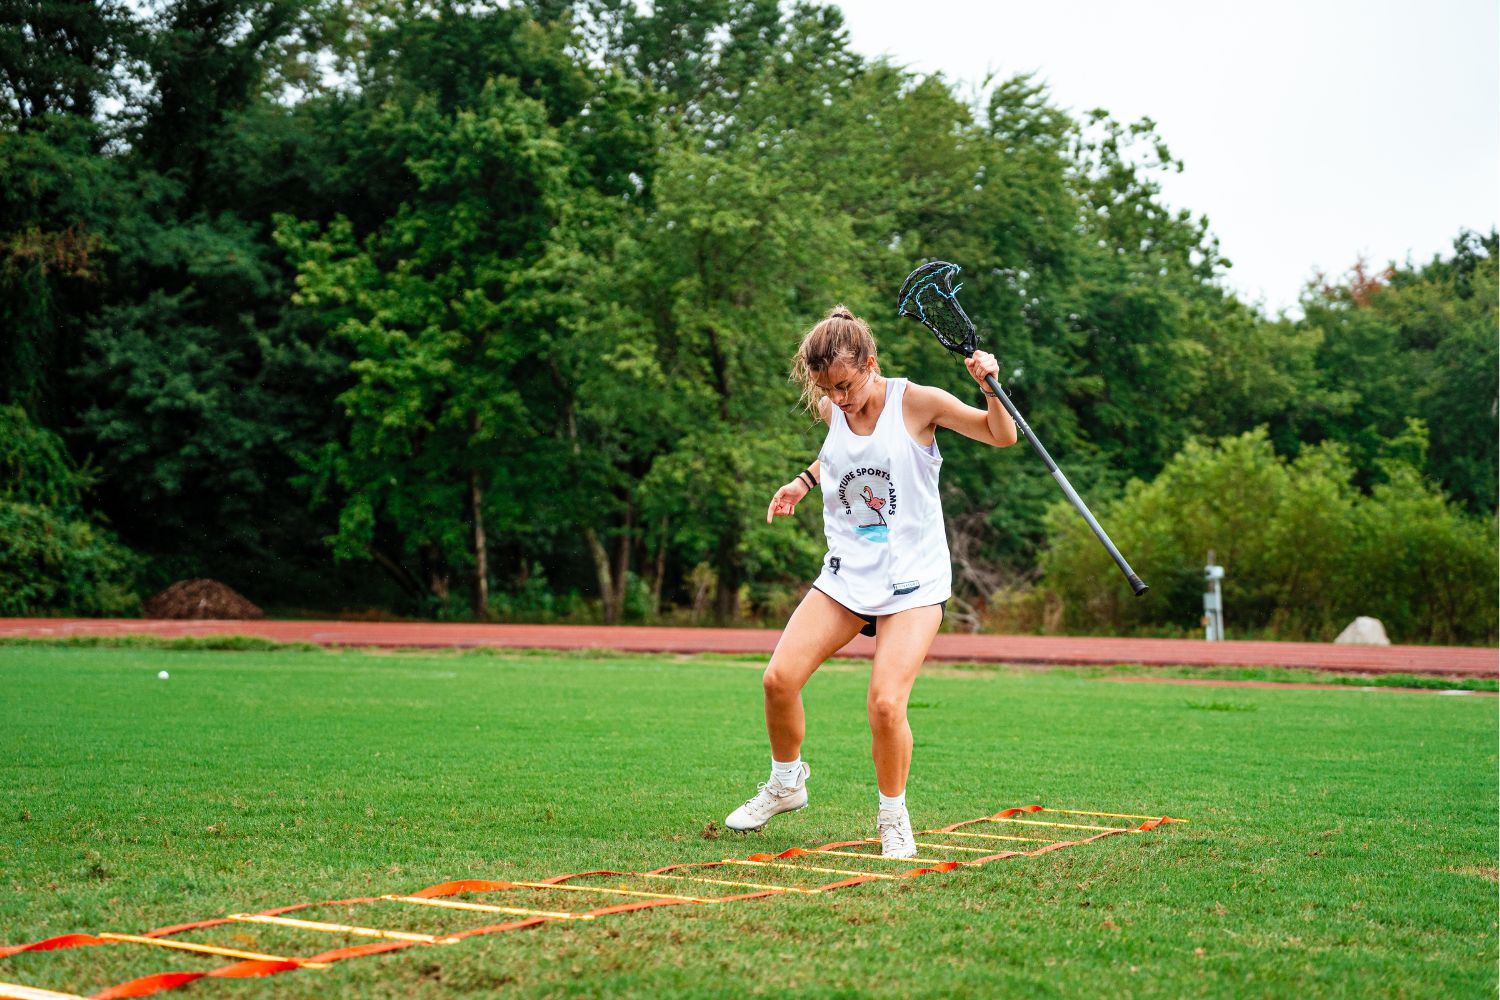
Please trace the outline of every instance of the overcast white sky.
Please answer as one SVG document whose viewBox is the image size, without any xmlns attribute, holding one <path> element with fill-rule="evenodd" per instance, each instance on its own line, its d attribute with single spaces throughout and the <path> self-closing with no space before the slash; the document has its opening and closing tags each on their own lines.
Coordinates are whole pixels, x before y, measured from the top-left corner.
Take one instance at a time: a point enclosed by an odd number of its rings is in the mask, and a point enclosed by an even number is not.
<svg viewBox="0 0 1500 1000">
<path fill-rule="evenodd" d="M 1257 3 L 1171 0 L 1027 0 L 835 0 L 844 12 L 854 50 L 969 84 L 968 93 L 986 76 L 1034 71 L 1049 84 L 1054 101 L 1077 112 L 1101 106 L 1126 122 L 1148 115 L 1186 170 L 1163 180 L 1165 200 L 1207 217 L 1233 267 L 1225 280 L 1244 298 L 1272 314 L 1295 306 L 1301 288 L 1318 270 L 1340 275 L 1361 255 L 1378 265 L 1446 253 L 1461 227 L 1487 231 L 1500 221 L 1500 5 L 1494 0 L 1261 0 Z"/>
</svg>

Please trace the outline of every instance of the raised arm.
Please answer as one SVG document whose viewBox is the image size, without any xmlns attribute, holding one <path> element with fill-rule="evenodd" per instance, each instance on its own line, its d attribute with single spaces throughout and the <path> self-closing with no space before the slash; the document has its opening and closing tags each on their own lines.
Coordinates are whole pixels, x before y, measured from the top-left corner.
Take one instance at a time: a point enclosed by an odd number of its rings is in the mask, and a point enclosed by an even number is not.
<svg viewBox="0 0 1500 1000">
<path fill-rule="evenodd" d="M 986 396 L 986 408 L 982 410 L 965 404 L 947 391 L 936 387 L 915 385 L 909 386 L 907 396 L 912 413 L 929 427 L 944 427 L 970 438 L 997 447 L 1006 447 L 1016 443 L 1019 436 L 1014 421 L 996 396 L 992 395 L 984 384 L 985 375 L 998 375 L 998 365 L 993 355 L 976 350 L 965 362 L 969 372 Z"/>
</svg>

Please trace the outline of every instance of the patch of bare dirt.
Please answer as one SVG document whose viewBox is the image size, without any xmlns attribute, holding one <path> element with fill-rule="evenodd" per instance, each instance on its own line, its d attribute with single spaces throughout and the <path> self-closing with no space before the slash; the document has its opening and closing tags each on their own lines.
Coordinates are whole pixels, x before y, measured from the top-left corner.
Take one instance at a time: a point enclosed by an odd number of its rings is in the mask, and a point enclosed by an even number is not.
<svg viewBox="0 0 1500 1000">
<path fill-rule="evenodd" d="M 1493 882 L 1500 882 L 1500 869 L 1480 866 L 1466 866 L 1447 869 L 1451 872 L 1458 874 L 1479 876 Z"/>
</svg>

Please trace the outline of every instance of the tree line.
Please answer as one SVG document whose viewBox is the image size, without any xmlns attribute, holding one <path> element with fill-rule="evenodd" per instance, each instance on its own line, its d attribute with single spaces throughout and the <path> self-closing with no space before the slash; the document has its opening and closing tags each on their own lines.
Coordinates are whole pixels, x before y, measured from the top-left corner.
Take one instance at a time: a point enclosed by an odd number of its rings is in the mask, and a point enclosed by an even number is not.
<svg viewBox="0 0 1500 1000">
<path fill-rule="evenodd" d="M 1028 75 L 990 81 L 978 91 L 853 53 L 836 7 L 769 0 L 597 0 L 461 3 L 448 0 L 39 0 L 0 11 L 0 421 L 5 427 L 0 503 L 0 601 L 9 612 L 128 611 L 140 596 L 183 576 L 216 576 L 275 610 L 371 607 L 415 615 L 644 620 L 680 612 L 723 621 L 784 614 L 823 553 L 815 509 L 773 529 L 763 525 L 765 498 L 815 455 L 821 436 L 786 375 L 800 333 L 837 301 L 872 321 L 886 370 L 974 394 L 958 363 L 895 313 L 894 293 L 911 267 L 932 257 L 965 264 L 963 297 L 1017 402 L 1095 509 L 1137 523 L 1209 499 L 1178 492 L 1150 516 L 1128 506 L 1177 462 L 1248 433 L 1279 463 L 1336 454 L 1344 496 L 1375 502 L 1396 481 L 1492 551 L 1496 488 L 1496 234 L 1458 233 L 1451 255 L 1381 270 L 1365 265 L 1307 286 L 1300 318 L 1271 317 L 1226 289 L 1229 261 L 1203 216 L 1164 203 L 1159 177 L 1182 167 L 1153 123 L 1063 109 Z M 949 437 L 944 482 L 964 623 L 1190 630 L 1198 611 L 1176 599 L 1115 619 L 1100 611 L 1118 583 L 1074 558 L 1051 478 L 1021 447 L 997 457 Z M 1246 624 L 1316 635 L 1351 608 L 1378 614 L 1381 597 L 1355 588 L 1316 621 L 1279 619 L 1269 598 Z M 1407 638 L 1492 639 L 1495 601 L 1442 628 L 1417 612 Z M 1134 559 L 1143 575 L 1185 580 L 1206 534 Z M 1067 610 L 1027 618 L 1015 609 L 1051 603 Z M 1494 572 L 1471 581 L 1474 594 L 1493 595 Z"/>
</svg>

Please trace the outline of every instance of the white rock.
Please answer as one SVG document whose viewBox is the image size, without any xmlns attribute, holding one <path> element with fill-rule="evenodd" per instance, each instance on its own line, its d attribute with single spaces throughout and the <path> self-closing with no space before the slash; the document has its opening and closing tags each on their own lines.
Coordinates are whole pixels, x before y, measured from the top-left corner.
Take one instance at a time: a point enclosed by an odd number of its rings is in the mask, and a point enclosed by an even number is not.
<svg viewBox="0 0 1500 1000">
<path fill-rule="evenodd" d="M 1358 616 L 1335 638 L 1334 642 L 1344 644 L 1390 645 L 1390 641 L 1380 620 L 1372 617 Z"/>
</svg>

